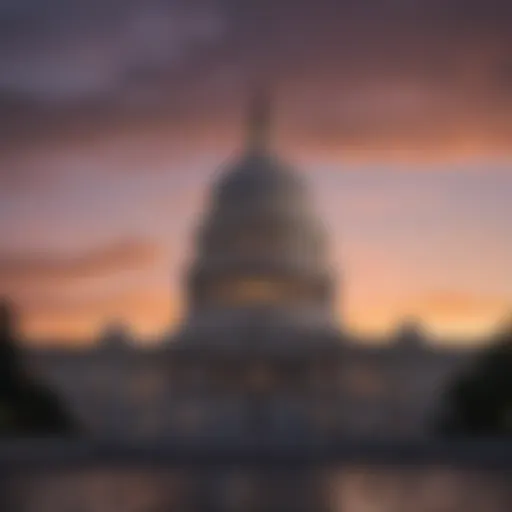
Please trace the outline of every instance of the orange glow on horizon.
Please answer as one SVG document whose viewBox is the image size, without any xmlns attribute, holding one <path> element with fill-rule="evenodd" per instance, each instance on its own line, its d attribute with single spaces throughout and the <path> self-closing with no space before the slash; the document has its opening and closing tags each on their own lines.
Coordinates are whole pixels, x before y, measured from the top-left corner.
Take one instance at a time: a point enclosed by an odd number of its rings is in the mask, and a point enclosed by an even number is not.
<svg viewBox="0 0 512 512">
<path fill-rule="evenodd" d="M 122 320 L 134 335 L 142 340 L 169 334 L 178 326 L 183 314 L 183 304 L 164 299 L 160 296 L 140 298 L 145 305 L 133 303 L 124 309 L 130 312 L 123 316 L 121 306 L 115 308 L 120 314 L 110 316 L 92 312 L 63 315 L 55 315 L 51 317 L 25 318 L 23 324 L 23 333 L 32 344 L 80 345 L 93 343 L 110 320 Z M 460 308 L 456 311 L 449 306 L 443 312 L 441 303 L 426 309 L 414 309 L 414 317 L 423 324 L 424 330 L 437 340 L 469 342 L 485 338 L 493 333 L 506 316 L 508 309 L 506 304 L 497 305 L 496 309 L 489 309 L 478 312 L 474 310 L 465 312 Z M 340 325 L 355 335 L 385 338 L 395 332 L 403 320 L 411 315 L 411 308 L 392 306 L 386 307 L 383 303 L 367 308 L 353 309 L 347 314 L 340 314 L 339 319 Z"/>
</svg>

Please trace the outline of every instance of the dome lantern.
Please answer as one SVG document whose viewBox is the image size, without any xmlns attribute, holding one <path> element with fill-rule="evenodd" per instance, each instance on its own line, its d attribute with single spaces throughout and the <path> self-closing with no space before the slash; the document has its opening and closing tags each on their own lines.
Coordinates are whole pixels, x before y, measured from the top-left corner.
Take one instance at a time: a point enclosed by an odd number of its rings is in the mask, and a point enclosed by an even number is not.
<svg viewBox="0 0 512 512">
<path fill-rule="evenodd" d="M 261 89 L 253 97 L 249 112 L 247 132 L 247 146 L 249 150 L 257 153 L 264 152 L 268 149 L 270 141 L 271 109 L 271 104 L 269 96 Z"/>
</svg>

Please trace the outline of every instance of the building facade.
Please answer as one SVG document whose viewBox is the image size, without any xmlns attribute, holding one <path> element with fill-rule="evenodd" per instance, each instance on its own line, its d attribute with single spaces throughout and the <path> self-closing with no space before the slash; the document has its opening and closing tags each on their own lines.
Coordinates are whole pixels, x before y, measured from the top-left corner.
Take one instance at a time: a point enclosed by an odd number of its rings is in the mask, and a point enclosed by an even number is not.
<svg viewBox="0 0 512 512">
<path fill-rule="evenodd" d="M 164 348 L 143 349 L 132 347 L 107 348 L 99 345 L 94 347 L 80 350 L 54 349 L 31 350 L 28 355 L 32 367 L 61 394 L 73 412 L 93 434 L 129 438 L 152 438 L 168 435 L 171 429 L 174 413 L 172 399 L 176 391 L 173 376 L 175 369 L 169 351 Z M 426 339 L 420 345 L 406 348 L 395 338 L 384 344 L 374 345 L 346 341 L 343 346 L 342 371 L 338 375 L 341 393 L 336 413 L 340 415 L 343 432 L 353 435 L 381 436 L 385 437 L 402 436 L 427 436 L 429 423 L 438 405 L 440 396 L 445 386 L 461 369 L 470 364 L 475 354 L 473 350 L 463 349 L 432 348 Z"/>
<path fill-rule="evenodd" d="M 124 341 L 120 329 L 113 329 L 97 347 L 79 350 L 41 350 L 31 352 L 32 365 L 60 392 L 76 415 L 93 433 L 118 437 L 162 437 L 170 434 L 232 436 L 241 435 L 305 436 L 331 432 L 377 436 L 422 436 L 446 380 L 472 357 L 468 351 L 434 350 L 415 328 L 405 329 L 386 345 L 371 346 L 351 341 L 337 324 L 334 311 L 333 271 L 328 259 L 328 239 L 309 199 L 308 187 L 298 175 L 278 158 L 271 146 L 268 102 L 262 97 L 255 100 L 248 124 L 247 143 L 241 156 L 223 172 L 212 188 L 205 215 L 196 232 L 195 253 L 186 275 L 186 315 L 173 337 L 150 349 L 141 349 Z"/>
</svg>

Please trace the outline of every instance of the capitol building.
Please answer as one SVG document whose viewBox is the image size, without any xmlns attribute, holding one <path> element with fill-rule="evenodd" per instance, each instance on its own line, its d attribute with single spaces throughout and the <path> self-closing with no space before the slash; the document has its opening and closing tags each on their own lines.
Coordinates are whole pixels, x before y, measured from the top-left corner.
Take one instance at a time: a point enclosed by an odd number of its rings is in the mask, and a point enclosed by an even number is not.
<svg viewBox="0 0 512 512">
<path fill-rule="evenodd" d="M 406 323 L 389 342 L 376 345 L 360 344 L 339 326 L 334 308 L 336 293 L 333 269 L 329 260 L 328 237 L 309 197 L 309 188 L 300 175 L 279 159 L 272 146 L 270 108 L 265 96 L 256 97 L 249 114 L 245 147 L 239 157 L 223 171 L 212 187 L 205 212 L 194 235 L 194 255 L 184 275 L 186 312 L 174 335 L 152 348 L 137 347 L 126 342 L 121 331 L 111 330 L 96 346 L 80 349 L 31 349 L 30 362 L 63 397 L 91 434 L 121 438 L 161 438 L 167 435 L 250 436 L 294 437 L 315 436 L 328 433 L 390 437 L 418 437 L 428 435 L 428 424 L 446 380 L 474 356 L 470 350 L 433 348 L 414 322 Z"/>
</svg>

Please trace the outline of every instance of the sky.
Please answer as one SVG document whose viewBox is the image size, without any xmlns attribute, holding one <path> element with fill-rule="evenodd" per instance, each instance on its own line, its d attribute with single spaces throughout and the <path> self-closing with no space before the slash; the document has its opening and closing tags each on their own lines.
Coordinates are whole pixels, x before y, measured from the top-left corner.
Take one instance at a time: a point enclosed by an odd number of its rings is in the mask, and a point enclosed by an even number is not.
<svg viewBox="0 0 512 512">
<path fill-rule="evenodd" d="M 404 317 L 415 316 L 439 339 L 462 342 L 483 337 L 512 310 L 512 220 L 512 50 L 512 4 L 507 0 L 115 0 L 0 0 L 0 293 L 11 297 L 20 307 L 23 333 L 34 343 L 81 343 L 94 337 L 108 321 L 122 320 L 143 337 L 169 331 L 183 315 L 182 270 L 193 251 L 192 233 L 199 220 L 209 186 L 243 147 L 246 110 L 255 84 L 263 84 L 272 92 L 275 113 L 274 142 L 283 158 L 294 164 L 311 186 L 319 211 L 331 235 L 331 256 L 338 273 L 338 312 L 341 323 L 356 332 L 380 334 L 391 332 Z"/>
</svg>

